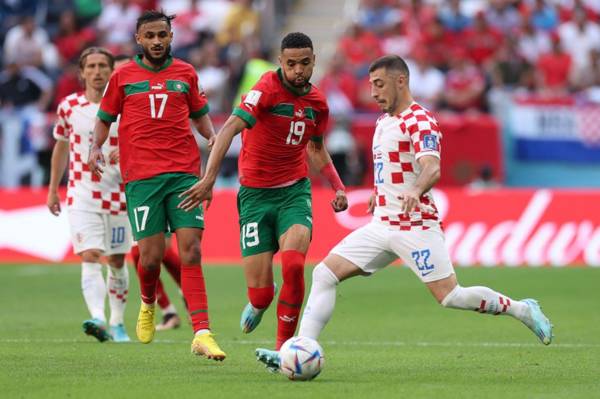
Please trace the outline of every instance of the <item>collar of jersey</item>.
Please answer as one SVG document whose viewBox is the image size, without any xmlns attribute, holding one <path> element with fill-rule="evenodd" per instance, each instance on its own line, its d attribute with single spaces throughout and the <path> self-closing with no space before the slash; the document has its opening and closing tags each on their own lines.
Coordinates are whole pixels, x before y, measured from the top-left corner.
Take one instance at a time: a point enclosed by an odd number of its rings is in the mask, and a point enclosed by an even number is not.
<svg viewBox="0 0 600 399">
<path fill-rule="evenodd" d="M 409 106 L 399 113 L 396 114 L 392 114 L 388 113 L 389 116 L 394 117 L 401 118 L 405 116 L 411 112 L 412 111 L 411 109 L 413 105 L 417 104 L 416 101 L 413 100 Z"/>
<path fill-rule="evenodd" d="M 277 74 L 282 84 L 286 89 L 292 93 L 297 96 L 303 96 L 307 94 L 311 91 L 312 86 L 309 82 L 307 88 L 303 90 L 298 89 L 292 86 L 288 83 L 286 82 L 282 72 L 281 68 L 277 68 Z"/>
<path fill-rule="evenodd" d="M 152 72 L 159 72 L 167 68 L 171 65 L 173 61 L 173 57 L 169 56 L 165 62 L 160 68 L 156 69 L 153 68 L 143 63 L 142 56 L 141 54 L 137 54 L 134 58 L 135 62 L 141 67 Z"/>
</svg>

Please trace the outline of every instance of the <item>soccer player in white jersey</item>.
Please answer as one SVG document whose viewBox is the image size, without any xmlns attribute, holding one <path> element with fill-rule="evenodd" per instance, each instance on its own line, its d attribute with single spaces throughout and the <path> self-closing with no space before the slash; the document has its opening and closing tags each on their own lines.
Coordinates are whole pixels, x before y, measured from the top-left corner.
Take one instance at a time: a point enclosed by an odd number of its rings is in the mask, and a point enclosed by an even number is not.
<svg viewBox="0 0 600 399">
<path fill-rule="evenodd" d="M 58 187 L 68 162 L 69 168 L 67 203 L 72 242 L 75 252 L 82 258 L 82 270 L 81 281 L 83 296 L 92 318 L 83 322 L 83 331 L 101 341 L 113 340 L 117 342 L 126 342 L 130 340 L 124 327 L 124 315 L 129 283 L 128 270 L 123 259 L 131 246 L 131 230 L 127 216 L 124 190 L 118 164 L 118 146 L 117 125 L 113 124 L 109 139 L 102 149 L 106 158 L 110 160 L 101 179 L 91 173 L 86 162 L 91 143 L 95 119 L 104 90 L 114 67 L 114 57 L 108 50 L 91 46 L 83 51 L 79 60 L 80 74 L 85 86 L 85 92 L 68 95 L 58 106 L 56 123 L 53 134 L 56 141 L 52 155 L 51 174 L 47 204 L 51 214 L 58 215 L 61 211 Z M 110 311 L 109 330 L 106 324 L 105 301 L 108 292 Z M 103 255 L 107 257 L 108 269 L 105 283 L 101 260 Z"/>
<path fill-rule="evenodd" d="M 397 56 L 388 55 L 375 60 L 368 70 L 372 96 L 385 113 L 377 121 L 373 141 L 374 178 L 375 188 L 369 202 L 369 210 L 373 215 L 372 221 L 345 237 L 314 270 L 311 290 L 300 325 L 299 336 L 317 339 L 333 313 L 336 296 L 336 285 L 343 280 L 359 275 L 371 275 L 399 258 L 418 276 L 442 306 L 497 315 L 506 314 L 515 317 L 532 330 L 546 346 L 552 341 L 552 326 L 534 299 L 517 301 L 484 286 L 464 287 L 459 285 L 445 245 L 437 210 L 430 190 L 440 178 L 441 133 L 437 122 L 430 112 L 414 101 L 409 90 L 409 70 L 404 60 Z M 257 352 L 258 359 L 274 371 L 280 366 L 277 352 L 266 354 Z"/>
</svg>

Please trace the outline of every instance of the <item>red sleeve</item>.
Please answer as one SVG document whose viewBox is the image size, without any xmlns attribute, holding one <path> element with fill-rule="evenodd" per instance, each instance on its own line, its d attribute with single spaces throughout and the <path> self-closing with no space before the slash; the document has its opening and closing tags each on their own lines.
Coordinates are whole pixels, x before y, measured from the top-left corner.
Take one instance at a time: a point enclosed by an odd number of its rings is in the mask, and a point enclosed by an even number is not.
<svg viewBox="0 0 600 399">
<path fill-rule="evenodd" d="M 106 122 L 115 122 L 122 109 L 123 93 L 119 85 L 119 71 L 115 71 L 112 75 L 110 79 L 102 99 L 97 115 L 100 119 Z"/>
<path fill-rule="evenodd" d="M 57 109 L 57 116 L 56 123 L 53 130 L 53 136 L 56 140 L 63 141 L 68 141 L 71 127 L 68 121 L 68 115 L 67 102 L 63 100 L 59 105 Z"/>
<path fill-rule="evenodd" d="M 259 116 L 264 110 L 269 110 L 271 98 L 270 94 L 275 90 L 270 87 L 268 80 L 268 73 L 263 75 L 259 81 L 249 92 L 242 96 L 241 104 L 235 108 L 232 114 L 237 116 L 246 122 L 251 129 L 254 126 Z"/>
<path fill-rule="evenodd" d="M 190 113 L 190 118 L 195 119 L 201 117 L 209 112 L 209 108 L 208 101 L 204 92 L 200 87 L 197 74 L 193 70 L 190 82 L 191 82 L 190 91 L 188 97 L 188 102 Z"/>
</svg>

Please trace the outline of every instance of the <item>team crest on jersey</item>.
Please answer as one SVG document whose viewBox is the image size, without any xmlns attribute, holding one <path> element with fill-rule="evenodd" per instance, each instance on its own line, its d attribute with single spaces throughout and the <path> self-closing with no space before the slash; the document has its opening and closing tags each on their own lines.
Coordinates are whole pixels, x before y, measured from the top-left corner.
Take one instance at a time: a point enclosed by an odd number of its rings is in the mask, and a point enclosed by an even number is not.
<svg viewBox="0 0 600 399">
<path fill-rule="evenodd" d="M 162 90 L 164 89 L 164 85 L 162 83 L 159 83 L 152 85 L 151 89 L 156 90 Z"/>
<path fill-rule="evenodd" d="M 438 149 L 438 145 L 437 136 L 430 134 L 423 136 L 424 148 L 427 149 L 437 151 Z"/>
<path fill-rule="evenodd" d="M 253 106 L 257 105 L 261 96 L 262 96 L 262 92 L 257 90 L 250 90 L 244 99 L 244 103 L 248 105 Z"/>
</svg>

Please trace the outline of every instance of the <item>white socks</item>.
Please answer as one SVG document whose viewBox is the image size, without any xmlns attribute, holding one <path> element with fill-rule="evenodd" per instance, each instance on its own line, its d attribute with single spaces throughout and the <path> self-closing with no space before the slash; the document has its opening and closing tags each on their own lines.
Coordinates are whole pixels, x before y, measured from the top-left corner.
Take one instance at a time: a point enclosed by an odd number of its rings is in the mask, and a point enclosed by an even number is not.
<svg viewBox="0 0 600 399">
<path fill-rule="evenodd" d="M 479 312 L 497 315 L 502 314 L 508 314 L 522 321 L 528 314 L 528 305 L 520 301 L 515 301 L 508 297 L 494 291 L 489 288 L 480 286 L 464 287 L 457 285 L 443 300 L 441 304 L 445 307 L 469 310 L 474 310 Z"/>
<path fill-rule="evenodd" d="M 124 314 L 126 305 L 129 282 L 129 275 L 127 265 L 125 264 L 120 268 L 108 267 L 107 280 L 107 284 L 109 296 L 109 301 L 111 312 L 110 321 L 110 325 L 113 326 L 124 323 Z"/>
<path fill-rule="evenodd" d="M 335 275 L 322 261 L 313 271 L 312 278 L 312 285 L 310 293 L 300 324 L 298 335 L 308 337 L 316 340 L 331 317 L 335 306 L 336 296 L 336 285 L 340 282 Z"/>
<path fill-rule="evenodd" d="M 104 311 L 104 305 L 106 294 L 106 287 L 102 272 L 102 265 L 99 263 L 83 262 L 82 264 L 81 285 L 84 298 L 87 306 L 92 318 L 106 322 Z"/>
</svg>

